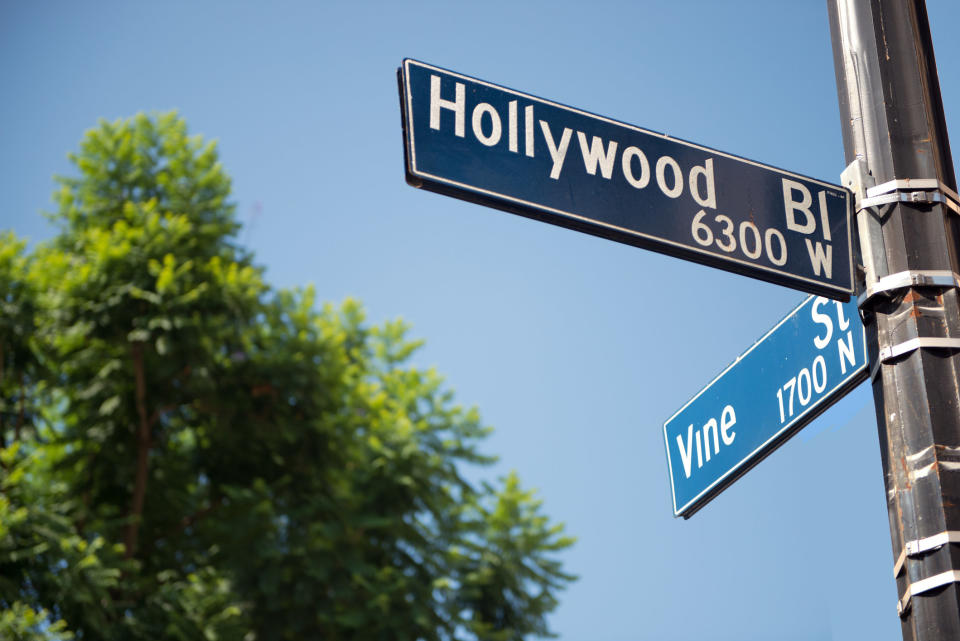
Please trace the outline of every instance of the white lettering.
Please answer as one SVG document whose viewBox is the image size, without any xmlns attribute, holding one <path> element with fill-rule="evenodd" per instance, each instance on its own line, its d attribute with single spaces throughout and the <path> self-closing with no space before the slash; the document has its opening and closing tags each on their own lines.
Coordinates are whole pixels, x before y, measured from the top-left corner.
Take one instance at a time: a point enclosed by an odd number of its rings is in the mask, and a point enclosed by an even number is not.
<svg viewBox="0 0 960 641">
<path fill-rule="evenodd" d="M 820 276 L 822 269 L 827 279 L 832 278 L 832 246 L 826 243 L 826 251 L 824 252 L 823 246 L 819 241 L 813 244 L 808 237 L 805 241 L 812 266 L 816 275 Z"/>
<path fill-rule="evenodd" d="M 796 379 L 797 381 L 797 391 L 798 399 L 802 406 L 806 406 L 810 400 L 812 391 L 811 386 L 811 377 L 808 369 L 805 366 L 799 373 Z"/>
<path fill-rule="evenodd" d="M 718 425 L 716 419 L 710 418 L 706 424 L 702 427 L 705 454 L 705 458 L 708 463 L 711 457 L 710 446 L 710 430 L 712 429 L 715 454 L 719 454 L 719 446 Z"/>
<path fill-rule="evenodd" d="M 768 228 L 764 235 L 764 245 L 766 249 L 766 253 L 769 260 L 776 266 L 783 266 L 787 260 L 787 247 L 785 239 L 781 232 L 775 228 Z M 778 258 L 774 258 L 773 245 L 773 239 L 776 238 L 780 249 L 780 253 Z"/>
<path fill-rule="evenodd" d="M 696 202 L 703 207 L 716 209 L 716 200 L 713 167 L 713 159 L 711 158 L 706 160 L 704 166 L 694 166 L 689 175 L 689 187 L 691 195 Z M 706 195 L 701 195 L 698 178 L 702 176 L 704 178 Z"/>
<path fill-rule="evenodd" d="M 691 473 L 692 461 L 692 455 L 693 425 L 691 424 L 688 428 L 686 443 L 686 447 L 684 447 L 684 442 L 682 436 L 678 434 L 676 438 L 680 452 L 683 468 L 684 468 L 685 478 L 689 478 Z"/>
<path fill-rule="evenodd" d="M 743 252 L 750 259 L 757 259 L 761 254 L 763 249 L 760 231 L 754 223 L 748 220 L 740 222 L 739 233 L 740 245 Z M 753 249 L 748 249 L 748 235 L 753 237 Z"/>
<path fill-rule="evenodd" d="M 844 332 L 849 326 L 850 321 L 847 319 L 845 317 L 843 305 L 840 301 L 834 301 L 837 308 L 837 313 L 839 329 Z"/>
<path fill-rule="evenodd" d="M 597 165 L 599 164 L 602 176 L 607 179 L 611 179 L 612 171 L 616 156 L 616 151 L 618 144 L 616 141 L 610 141 L 605 151 L 602 139 L 597 136 L 593 136 L 588 149 L 586 134 L 577 130 L 578 139 L 587 174 L 596 175 Z"/>
<path fill-rule="evenodd" d="M 820 394 L 825 390 L 827 382 L 827 373 L 825 360 L 822 354 L 818 354 L 815 359 L 812 367 L 813 377 L 813 383 L 816 393 Z"/>
<path fill-rule="evenodd" d="M 847 332 L 846 339 L 846 343 L 843 338 L 837 340 L 838 349 L 838 353 L 840 360 L 842 374 L 846 374 L 847 364 L 848 361 L 852 368 L 855 362 L 855 357 L 852 339 L 852 332 Z"/>
<path fill-rule="evenodd" d="M 649 184 L 650 176 L 650 170 L 648 160 L 642 151 L 636 147 L 630 146 L 623 151 L 622 158 L 622 167 L 625 178 L 629 184 L 635 188 L 640 189 L 645 187 Z M 632 171 L 632 160 L 635 156 L 640 162 L 640 177 L 636 178 Z"/>
<path fill-rule="evenodd" d="M 728 436 L 728 429 L 735 425 L 736 421 L 736 415 L 733 407 L 728 405 L 723 408 L 720 422 L 721 428 L 721 435 L 724 445 L 730 446 L 735 439 L 736 433 L 731 431 Z"/>
<path fill-rule="evenodd" d="M 445 100 L 440 98 L 441 80 L 439 76 L 431 75 L 430 114 L 430 128 L 440 130 L 440 112 L 441 108 L 452 110 L 455 114 L 455 135 L 459 137 L 465 137 L 465 85 L 461 83 L 455 83 L 455 101 Z"/>
<path fill-rule="evenodd" d="M 826 192 L 822 191 L 819 191 L 818 196 L 818 200 L 821 218 L 821 223 L 823 230 L 823 234 L 824 240 L 829 241 L 831 240 L 831 231 L 828 218 L 828 214 L 826 198 Z"/>
<path fill-rule="evenodd" d="M 525 117 L 525 155 L 528 157 L 534 157 L 534 136 L 535 132 L 534 121 L 534 109 L 533 104 L 525 107 L 524 111 Z"/>
<path fill-rule="evenodd" d="M 832 319 L 829 315 L 819 312 L 820 307 L 829 301 L 823 297 L 817 297 L 813 303 L 811 311 L 813 321 L 823 325 L 826 329 L 826 333 L 822 338 L 818 336 L 814 337 L 814 344 L 818 350 L 822 350 L 829 342 L 832 336 L 833 328 L 833 324 Z"/>
<path fill-rule="evenodd" d="M 695 450 L 698 470 L 714 456 L 719 454 L 721 443 L 726 446 L 730 446 L 734 441 L 736 433 L 730 429 L 736 424 L 736 415 L 732 406 L 726 405 L 722 410 L 720 420 L 711 417 L 696 431 L 692 423 L 688 427 L 685 440 L 682 434 L 676 434 L 676 441 L 679 451 L 685 477 L 690 478 L 693 468 L 693 455 Z"/>
<path fill-rule="evenodd" d="M 478 141 L 487 146 L 495 146 L 499 141 L 502 134 L 502 128 L 500 116 L 496 111 L 493 106 L 487 103 L 478 103 L 472 113 L 472 126 L 473 132 Z M 489 114 L 492 124 L 492 129 L 489 136 L 484 135 L 483 131 L 482 122 L 484 114 Z"/>
<path fill-rule="evenodd" d="M 697 431 L 695 434 L 696 447 L 697 455 L 697 460 L 698 468 L 702 468 L 703 463 L 701 445 L 701 432 Z"/>
<path fill-rule="evenodd" d="M 512 152 L 518 152 L 518 142 L 517 119 L 518 114 L 517 105 L 517 101 L 513 100 L 508 103 L 508 149 Z"/>
<path fill-rule="evenodd" d="M 553 166 L 550 173 L 550 178 L 554 179 L 558 179 L 561 171 L 571 138 L 572 130 L 568 128 L 564 128 L 559 146 L 555 143 L 547 122 L 541 119 L 539 122 L 553 162 Z"/>
<path fill-rule="evenodd" d="M 784 201 L 787 226 L 789 230 L 805 234 L 810 234 L 815 230 L 816 224 L 815 218 L 809 210 L 812 203 L 812 197 L 808 189 L 801 183 L 783 178 L 782 183 Z M 798 211 L 803 213 L 806 222 L 800 225 L 796 220 L 796 215 Z M 793 196 L 793 191 L 799 191 L 802 197 L 800 201 L 794 201 Z"/>
<path fill-rule="evenodd" d="M 670 198 L 678 198 L 681 194 L 683 190 L 683 180 L 682 173 L 678 164 L 674 159 L 668 156 L 663 156 L 656 162 L 656 176 L 658 185 L 663 193 Z M 667 188 L 665 173 L 667 167 L 670 167 L 673 174 L 673 187 Z"/>
</svg>

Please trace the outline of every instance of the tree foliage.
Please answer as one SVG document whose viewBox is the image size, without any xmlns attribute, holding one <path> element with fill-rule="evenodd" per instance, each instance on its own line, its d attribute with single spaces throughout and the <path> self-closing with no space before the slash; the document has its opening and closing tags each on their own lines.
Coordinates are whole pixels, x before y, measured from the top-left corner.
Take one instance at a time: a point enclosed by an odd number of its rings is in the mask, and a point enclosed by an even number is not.
<svg viewBox="0 0 960 641">
<path fill-rule="evenodd" d="M 0 447 L 5 446 L 8 431 L 18 440 L 23 436 L 25 431 L 33 428 L 39 408 L 35 405 L 43 395 L 39 385 L 43 377 L 39 360 L 35 354 L 36 313 L 35 302 L 36 298 L 31 280 L 25 277 L 31 261 L 25 254 L 26 242 L 17 239 L 11 232 L 0 232 Z"/>
<path fill-rule="evenodd" d="M 556 595 L 570 580 L 556 556 L 572 542 L 512 473 L 495 485 L 470 483 L 465 468 L 493 461 L 477 449 L 487 432 L 476 411 L 459 406 L 437 373 L 410 364 L 419 345 L 400 321 L 370 326 L 357 302 L 319 306 L 313 290 L 274 290 L 264 282 L 262 272 L 232 240 L 238 228 L 229 199 L 230 185 L 213 144 L 188 134 L 184 121 L 174 113 L 102 123 L 86 134 L 73 160 L 78 175 L 59 179 L 56 238 L 27 255 L 24 243 L 8 233 L 0 238 L 0 491 L 0 637 L 20 639 L 347 639 L 508 640 L 550 635 L 544 617 L 557 606 Z"/>
</svg>

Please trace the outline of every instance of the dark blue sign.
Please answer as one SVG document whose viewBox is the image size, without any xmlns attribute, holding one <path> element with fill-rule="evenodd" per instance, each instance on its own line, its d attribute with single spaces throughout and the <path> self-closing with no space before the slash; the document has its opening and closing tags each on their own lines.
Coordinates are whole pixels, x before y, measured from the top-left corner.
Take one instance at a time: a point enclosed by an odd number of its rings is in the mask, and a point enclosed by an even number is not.
<svg viewBox="0 0 960 641">
<path fill-rule="evenodd" d="M 562 226 L 846 301 L 853 289 L 848 194 L 842 187 L 808 178 L 411 60 L 405 60 L 400 74 L 407 176 L 409 184 Z"/>
<path fill-rule="evenodd" d="M 867 364 L 865 334 L 855 300 L 845 303 L 811 296 L 752 346 L 663 425 L 675 515 L 688 517 L 867 377 Z"/>
</svg>

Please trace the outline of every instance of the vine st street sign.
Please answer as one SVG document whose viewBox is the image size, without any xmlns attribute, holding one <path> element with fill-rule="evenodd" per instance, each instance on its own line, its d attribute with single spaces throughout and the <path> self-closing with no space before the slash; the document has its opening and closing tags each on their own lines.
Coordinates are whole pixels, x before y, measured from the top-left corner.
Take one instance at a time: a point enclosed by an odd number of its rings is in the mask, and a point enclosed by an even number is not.
<svg viewBox="0 0 960 641">
<path fill-rule="evenodd" d="M 867 377 L 867 363 L 865 334 L 855 299 L 846 303 L 811 296 L 759 340 L 667 421 L 663 426 L 675 515 L 688 517 Z"/>
<path fill-rule="evenodd" d="M 843 188 L 673 138 L 408 59 L 403 61 L 400 75 L 407 181 L 412 185 L 602 237 L 845 301 L 853 291 L 849 195 Z"/>
<path fill-rule="evenodd" d="M 810 297 L 663 425 L 676 516 L 689 516 L 867 376 L 865 340 L 855 301 L 843 304 L 853 292 L 849 192 L 840 187 L 619 122 L 409 59 L 399 71 L 407 181 L 412 185 L 547 222 L 821 295 Z"/>
</svg>

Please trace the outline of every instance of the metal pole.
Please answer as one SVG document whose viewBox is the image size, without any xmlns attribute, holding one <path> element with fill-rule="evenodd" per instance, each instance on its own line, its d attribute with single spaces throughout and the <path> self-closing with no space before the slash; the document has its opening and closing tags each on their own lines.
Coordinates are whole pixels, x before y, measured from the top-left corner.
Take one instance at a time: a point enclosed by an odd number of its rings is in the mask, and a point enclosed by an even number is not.
<svg viewBox="0 0 960 641">
<path fill-rule="evenodd" d="M 860 307 L 867 330 L 892 544 L 898 599 L 897 608 L 904 640 L 960 640 L 960 312 L 958 267 L 960 210 L 924 0 L 828 0 L 847 168 L 842 180 L 856 195 L 861 264 Z M 856 533 L 847 533 L 844 544 L 856 545 Z"/>
</svg>

